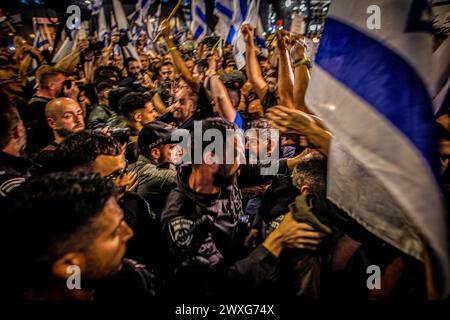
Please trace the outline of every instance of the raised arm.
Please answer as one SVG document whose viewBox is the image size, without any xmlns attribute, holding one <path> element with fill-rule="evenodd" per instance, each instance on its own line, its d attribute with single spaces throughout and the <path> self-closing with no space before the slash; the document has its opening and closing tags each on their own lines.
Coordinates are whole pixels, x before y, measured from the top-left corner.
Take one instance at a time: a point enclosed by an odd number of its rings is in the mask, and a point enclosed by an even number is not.
<svg viewBox="0 0 450 320">
<path fill-rule="evenodd" d="M 280 54 L 280 60 L 278 74 L 278 87 L 280 99 L 280 104 L 286 106 L 290 108 L 294 108 L 294 76 L 291 65 L 290 60 L 289 54 L 286 45 L 285 39 L 282 36 L 279 30 L 276 34 L 277 38 L 277 43 Z"/>
<path fill-rule="evenodd" d="M 267 92 L 268 88 L 267 84 L 263 76 L 257 57 L 254 42 L 254 32 L 255 28 L 248 24 L 244 24 L 241 30 L 243 34 L 246 47 L 246 71 L 247 77 L 251 83 L 258 97 L 262 100 Z"/>
<path fill-rule="evenodd" d="M 186 65 L 184 60 L 181 55 L 175 43 L 174 43 L 172 35 L 170 33 L 170 24 L 168 20 L 163 20 L 160 26 L 160 31 L 162 36 L 165 41 L 169 51 L 172 57 L 175 67 L 182 77 L 186 82 L 195 92 L 199 92 L 200 87 L 202 82 L 194 77 Z"/>
<path fill-rule="evenodd" d="M 219 76 L 216 72 L 217 57 L 214 55 L 208 59 L 209 64 L 209 68 L 206 74 L 205 87 L 210 97 L 215 103 L 219 114 L 222 118 L 226 119 L 231 122 L 234 122 L 237 112 L 233 106 L 227 90 L 225 86 Z"/>
<path fill-rule="evenodd" d="M 100 61 L 100 65 L 108 65 L 109 63 L 110 55 L 111 57 L 114 48 L 118 43 L 120 39 L 120 34 L 116 33 L 115 33 L 113 34 L 112 34 L 109 45 L 104 49 L 102 51 L 102 56 Z"/>
<path fill-rule="evenodd" d="M 309 81 L 309 73 L 306 55 L 305 54 L 303 45 L 296 43 L 294 47 L 294 58 L 295 56 L 294 67 L 295 82 L 294 89 L 294 104 L 296 108 L 302 111 L 307 113 L 311 113 L 308 109 L 305 102 L 305 96 Z"/>
</svg>

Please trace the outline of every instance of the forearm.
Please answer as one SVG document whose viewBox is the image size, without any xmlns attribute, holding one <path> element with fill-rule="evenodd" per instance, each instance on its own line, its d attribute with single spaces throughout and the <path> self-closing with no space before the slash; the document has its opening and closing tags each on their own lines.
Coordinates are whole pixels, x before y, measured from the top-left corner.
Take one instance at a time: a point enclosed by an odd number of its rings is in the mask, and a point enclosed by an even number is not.
<svg viewBox="0 0 450 320">
<path fill-rule="evenodd" d="M 210 78 L 211 84 L 211 93 L 212 97 L 216 103 L 218 108 L 219 114 L 221 117 L 231 122 L 235 121 L 237 111 L 234 108 L 231 101 L 227 90 L 223 83 L 218 76 L 214 76 Z"/>
<path fill-rule="evenodd" d="M 312 123 L 309 129 L 305 131 L 305 135 L 310 143 L 320 152 L 326 156 L 328 155 L 329 148 L 331 141 L 332 136 L 331 133 L 319 127 L 316 123 Z"/>
<path fill-rule="evenodd" d="M 191 88 L 196 92 L 198 92 L 198 85 L 194 78 L 192 74 L 186 65 L 181 55 L 172 39 L 169 37 L 164 37 L 165 40 L 168 47 L 174 63 L 175 67 L 182 77 Z"/>
<path fill-rule="evenodd" d="M 161 98 L 159 94 L 159 93 L 155 92 L 152 98 L 152 102 L 155 108 L 158 112 L 158 113 L 162 115 L 163 114 L 166 112 L 166 108 L 167 108 Z"/>
<path fill-rule="evenodd" d="M 305 64 L 301 64 L 296 66 L 294 70 L 295 77 L 294 96 L 294 104 L 296 108 L 302 111 L 307 113 L 311 113 L 306 106 L 305 99 L 306 91 L 308 86 L 309 80 L 309 73 L 308 68 Z"/>
<path fill-rule="evenodd" d="M 111 42 L 108 46 L 108 47 L 103 50 L 102 53 L 100 64 L 101 65 L 107 65 L 111 56 L 113 49 L 115 45 L 115 44 Z"/>
<path fill-rule="evenodd" d="M 280 97 L 280 104 L 286 106 L 290 108 L 294 108 L 294 100 L 293 95 L 294 85 L 293 80 L 294 82 L 294 77 L 287 50 L 283 50 L 285 51 L 280 52 L 280 63 L 278 73 L 278 85 Z"/>
<path fill-rule="evenodd" d="M 260 66 L 256 55 L 256 51 L 253 44 L 248 44 L 247 42 L 246 47 L 246 71 L 247 77 L 251 83 L 256 93 L 261 100 L 263 99 L 267 91 L 267 85 L 262 74 Z"/>
</svg>

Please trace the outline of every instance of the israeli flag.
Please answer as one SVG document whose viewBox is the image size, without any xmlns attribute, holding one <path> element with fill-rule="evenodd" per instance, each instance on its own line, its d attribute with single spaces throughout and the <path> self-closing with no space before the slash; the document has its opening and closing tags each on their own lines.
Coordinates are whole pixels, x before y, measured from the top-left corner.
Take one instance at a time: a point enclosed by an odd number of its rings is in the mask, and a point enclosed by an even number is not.
<svg viewBox="0 0 450 320">
<path fill-rule="evenodd" d="M 230 31 L 233 26 L 233 10 L 234 0 L 216 0 L 214 10 L 214 15 L 219 19 L 215 28 L 215 33 L 225 39 L 227 43 L 231 43 L 233 40 L 228 38 Z M 234 27 L 233 32 L 234 34 Z"/>
<path fill-rule="evenodd" d="M 38 48 L 40 50 L 44 50 L 46 45 L 49 45 L 49 41 L 45 36 L 44 32 L 42 32 L 42 28 L 40 26 L 35 33 L 36 34 L 34 42 L 34 47 Z"/>
<path fill-rule="evenodd" d="M 159 21 L 161 16 L 161 4 L 159 4 L 154 16 L 148 18 L 147 20 L 146 27 L 146 31 L 149 39 L 152 43 L 155 38 L 157 34 L 159 25 Z"/>
<path fill-rule="evenodd" d="M 334 135 L 329 154 L 327 197 L 373 234 L 417 260 L 424 261 L 426 244 L 428 245 L 438 271 L 436 284 L 442 296 L 449 292 L 449 266 L 446 227 L 446 211 L 438 181 L 439 169 L 438 152 L 433 118 L 431 68 L 432 44 L 430 9 L 426 0 L 333 0 L 317 55 L 306 97 L 308 107 L 324 120 L 325 124 Z M 375 16 L 367 13 L 369 7 Z M 377 21 L 376 12 L 382 16 Z"/>
<path fill-rule="evenodd" d="M 78 29 L 75 28 L 71 30 L 70 31 L 71 36 L 65 38 L 61 46 L 55 54 L 52 60 L 53 63 L 57 63 L 61 60 L 66 56 L 75 50 L 78 39 Z"/>
<path fill-rule="evenodd" d="M 450 108 L 450 40 L 449 36 L 437 49 L 433 54 L 432 61 L 433 72 L 432 73 L 434 81 L 435 94 L 433 96 L 433 101 L 435 113 L 436 117 L 438 117 L 448 109 Z"/>
<path fill-rule="evenodd" d="M 191 31 L 195 40 L 198 40 L 207 34 L 207 27 L 205 9 L 205 4 L 204 0 L 192 0 L 191 5 L 192 14 Z"/>
<path fill-rule="evenodd" d="M 109 33 L 108 26 L 107 27 L 105 12 L 103 7 L 101 7 L 99 12 L 98 19 L 98 35 L 97 40 L 103 42 L 106 46 L 106 38 Z"/>
<path fill-rule="evenodd" d="M 243 24 L 249 24 L 257 28 L 255 31 L 256 40 L 260 45 L 262 41 L 258 41 L 258 29 L 257 27 L 260 22 L 259 11 L 260 0 L 252 0 L 249 7 L 244 10 L 246 14 L 245 19 L 241 21 L 240 25 L 235 25 L 236 31 L 237 29 L 237 34 L 234 40 L 233 47 L 233 55 L 236 62 L 236 67 L 241 70 L 245 65 L 245 53 L 246 49 L 244 39 L 242 33 L 240 29 Z M 243 8 L 241 6 L 244 1 L 241 1 L 239 8 Z"/>
<path fill-rule="evenodd" d="M 103 0 L 96 0 L 92 2 L 91 3 L 89 6 L 90 12 L 91 10 L 91 15 L 99 15 L 101 7 L 102 9 L 103 7 Z"/>
<path fill-rule="evenodd" d="M 117 23 L 117 27 L 119 31 L 123 31 L 128 33 L 129 39 L 131 39 L 129 29 L 128 21 L 121 3 L 119 0 L 112 0 L 114 16 L 115 16 L 115 20 Z M 139 56 L 135 48 L 132 43 L 128 43 L 123 49 L 124 50 L 128 53 L 128 55 L 138 60 L 140 64 Z"/>
</svg>

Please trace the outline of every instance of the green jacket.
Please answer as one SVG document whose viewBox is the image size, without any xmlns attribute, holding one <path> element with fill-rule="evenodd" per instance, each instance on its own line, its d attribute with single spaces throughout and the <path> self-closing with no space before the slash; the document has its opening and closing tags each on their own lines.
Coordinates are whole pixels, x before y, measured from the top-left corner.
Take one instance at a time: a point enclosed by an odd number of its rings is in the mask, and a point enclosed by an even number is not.
<svg viewBox="0 0 450 320">
<path fill-rule="evenodd" d="M 117 113 L 110 109 L 105 105 L 101 104 L 98 104 L 91 112 L 87 120 L 87 127 L 90 128 L 94 128 L 100 125 L 105 125 L 113 118 L 117 117 Z"/>
<path fill-rule="evenodd" d="M 153 210 L 159 218 L 162 210 L 166 201 L 166 198 L 172 189 L 176 187 L 177 175 L 176 170 L 158 166 L 145 156 L 139 155 L 137 162 L 130 166 L 130 169 L 137 173 L 137 178 L 139 182 L 138 188 L 135 191 L 147 200 L 150 204 Z"/>
</svg>

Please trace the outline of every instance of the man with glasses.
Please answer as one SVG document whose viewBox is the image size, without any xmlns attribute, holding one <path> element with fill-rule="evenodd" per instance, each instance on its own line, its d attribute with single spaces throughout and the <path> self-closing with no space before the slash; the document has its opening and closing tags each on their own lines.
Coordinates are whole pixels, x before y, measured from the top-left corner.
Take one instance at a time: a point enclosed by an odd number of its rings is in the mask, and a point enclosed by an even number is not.
<svg viewBox="0 0 450 320">
<path fill-rule="evenodd" d="M 159 257 L 153 253 L 158 250 L 159 235 L 158 237 L 159 224 L 156 220 L 155 215 L 150 206 L 141 196 L 136 193 L 132 192 L 137 186 L 137 175 L 133 172 L 127 172 L 127 163 L 123 146 L 116 140 L 110 136 L 102 133 L 86 131 L 82 131 L 68 136 L 57 148 L 55 152 L 55 163 L 60 170 L 72 170 L 92 171 L 98 173 L 107 179 L 113 180 L 118 190 L 119 204 L 124 212 L 126 222 L 128 223 L 133 230 L 135 237 L 129 241 L 126 257 L 133 259 L 145 264 L 150 267 L 154 267 L 158 263 L 154 260 Z"/>
</svg>

